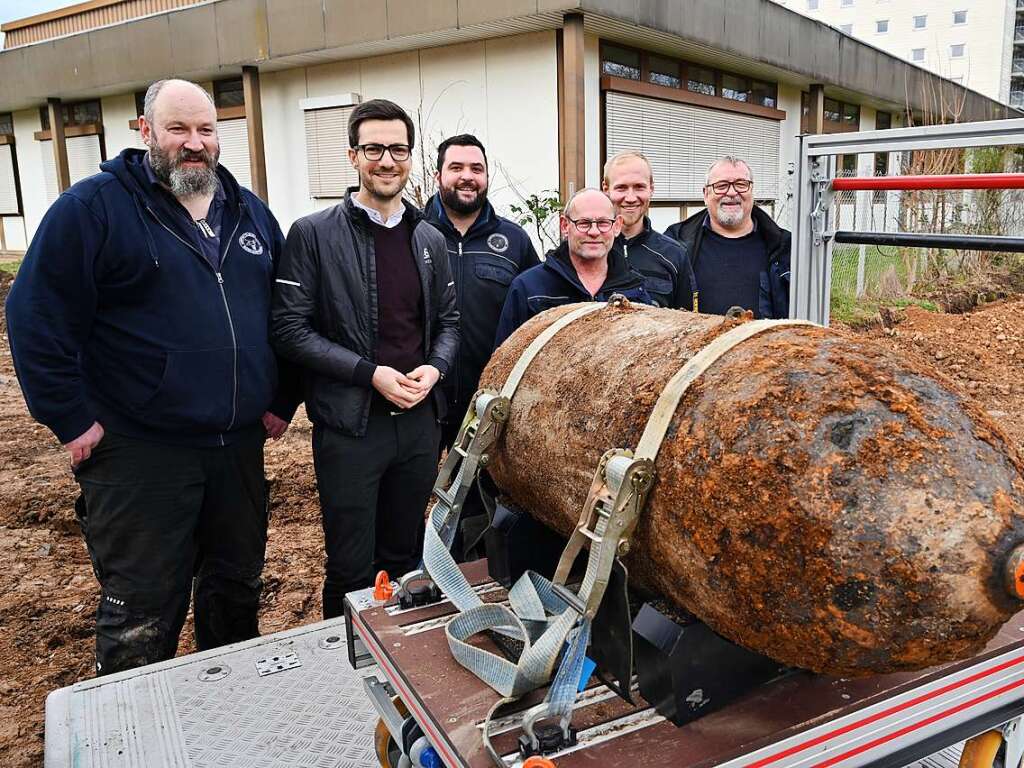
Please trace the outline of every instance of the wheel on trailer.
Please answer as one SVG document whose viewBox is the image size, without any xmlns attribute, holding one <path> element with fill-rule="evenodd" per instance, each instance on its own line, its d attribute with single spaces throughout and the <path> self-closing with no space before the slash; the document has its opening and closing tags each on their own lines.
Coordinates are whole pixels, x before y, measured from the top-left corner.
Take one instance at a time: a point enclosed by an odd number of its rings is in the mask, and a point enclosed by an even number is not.
<svg viewBox="0 0 1024 768">
<path fill-rule="evenodd" d="M 381 768 L 397 768 L 401 757 L 401 748 L 394 740 L 384 721 L 380 718 L 375 729 L 374 740 L 375 753 Z M 399 714 L 404 718 L 408 717 L 409 713 L 407 708 L 398 696 L 394 696 L 392 700 Z"/>
<path fill-rule="evenodd" d="M 959 763 L 959 768 L 1019 768 L 1019 766 L 1006 766 L 1006 746 L 1003 734 L 1000 730 L 991 730 L 967 740 L 964 746 Z"/>
</svg>

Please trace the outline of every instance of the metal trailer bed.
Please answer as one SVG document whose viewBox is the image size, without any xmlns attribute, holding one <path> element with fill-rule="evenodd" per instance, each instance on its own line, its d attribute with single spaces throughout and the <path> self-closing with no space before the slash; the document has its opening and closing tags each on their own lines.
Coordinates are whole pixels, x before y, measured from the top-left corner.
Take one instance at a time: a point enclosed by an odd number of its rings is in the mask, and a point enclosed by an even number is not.
<svg viewBox="0 0 1024 768">
<path fill-rule="evenodd" d="M 656 766 L 778 768 L 797 766 L 903 766 L 917 762 L 930 768 L 957 764 L 962 740 L 1011 721 L 1024 713 L 1024 612 L 1006 624 L 984 653 L 970 660 L 929 670 L 850 680 L 797 672 L 766 683 L 725 707 L 678 728 L 638 697 L 634 707 L 601 684 L 589 688 L 577 698 L 573 724 L 578 730 L 578 745 L 548 756 L 560 768 Z M 347 596 L 351 629 L 362 639 L 373 660 L 449 768 L 485 768 L 493 765 L 480 740 L 483 721 L 498 695 L 452 659 L 443 630 L 454 609 L 446 602 L 406 610 L 373 602 L 371 589 Z M 502 716 L 491 724 L 492 741 L 508 763 L 519 766 L 516 716 Z M 486 560 L 461 567 L 484 601 L 503 601 L 507 593 L 487 576 Z M 523 710 L 541 700 L 542 690 L 519 701 Z M 479 641 L 497 650 L 487 639 Z"/>
<path fill-rule="evenodd" d="M 375 666 L 356 670 L 349 665 L 344 619 L 338 618 L 104 677 L 84 681 L 49 693 L 46 704 L 44 768 L 361 768 L 377 765 L 372 740 L 378 718 L 366 695 L 362 678 L 376 674 Z"/>
</svg>

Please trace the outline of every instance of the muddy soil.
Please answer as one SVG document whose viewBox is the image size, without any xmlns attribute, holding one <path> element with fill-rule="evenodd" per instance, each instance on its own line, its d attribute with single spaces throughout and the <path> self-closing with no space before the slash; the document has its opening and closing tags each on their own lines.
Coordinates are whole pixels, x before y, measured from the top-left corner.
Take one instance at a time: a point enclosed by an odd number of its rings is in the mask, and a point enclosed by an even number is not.
<svg viewBox="0 0 1024 768">
<path fill-rule="evenodd" d="M 65 453 L 48 430 L 32 422 L 16 382 L 3 321 L 0 317 L 0 422 L 5 426 L 0 448 L 0 645 L 0 765 L 10 768 L 34 768 L 42 763 L 44 702 L 48 692 L 92 675 L 92 624 L 98 591 L 72 510 L 76 492 Z M 865 332 L 904 352 L 929 358 L 976 398 L 1007 431 L 1017 446 L 1024 451 L 1024 301 L 1018 298 L 959 315 L 933 314 L 912 309 L 890 318 L 888 329 L 880 325 Z M 285 437 L 267 449 L 267 473 L 272 482 L 272 513 L 260 624 L 264 634 L 319 620 L 322 559 L 322 540 L 311 460 L 309 423 L 301 411 Z M 179 653 L 192 651 L 191 626 L 186 626 Z M 0 272 L 0 300 L 5 297 L 12 277 Z"/>
</svg>

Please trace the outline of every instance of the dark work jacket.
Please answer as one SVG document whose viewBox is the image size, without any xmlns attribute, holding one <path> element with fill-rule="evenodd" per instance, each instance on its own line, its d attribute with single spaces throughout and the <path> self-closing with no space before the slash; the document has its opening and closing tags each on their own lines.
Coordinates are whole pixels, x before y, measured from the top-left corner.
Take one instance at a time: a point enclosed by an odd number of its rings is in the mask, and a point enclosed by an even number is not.
<svg viewBox="0 0 1024 768">
<path fill-rule="evenodd" d="M 604 283 L 593 297 L 580 281 L 569 255 L 567 242 L 563 241 L 557 249 L 548 252 L 543 263 L 526 271 L 513 281 L 499 320 L 495 341 L 496 348 L 531 317 L 553 307 L 574 303 L 592 301 L 606 301 L 614 294 L 621 294 L 631 301 L 652 305 L 656 303 L 645 289 L 643 277 L 630 269 L 621 253 L 612 250 L 608 257 L 608 272 Z"/>
<path fill-rule="evenodd" d="M 614 248 L 622 253 L 630 267 L 644 277 L 645 288 L 659 306 L 678 309 L 694 310 L 695 282 L 691 265 L 681 245 L 673 239 L 654 230 L 649 218 L 644 216 L 643 230 L 630 239 L 621 234 L 615 240 Z"/>
<path fill-rule="evenodd" d="M 190 445 L 223 445 L 244 428 L 256 425 L 268 409 L 288 421 L 298 403 L 296 388 L 278 391 L 278 366 L 269 340 L 269 316 L 275 265 L 284 243 L 280 228 L 263 201 L 239 186 L 223 165 L 216 170 L 226 197 L 221 230 L 222 257 L 219 272 L 207 261 L 190 215 L 169 192 L 151 183 L 143 170 L 144 151 L 130 148 L 101 166 L 102 172 L 71 186 L 47 211 L 33 239 L 5 305 L 15 367 L 31 413 L 65 443 L 83 434 L 96 420 L 108 431 L 142 439 Z"/>
<path fill-rule="evenodd" d="M 425 218 L 445 236 L 451 273 L 455 283 L 460 322 L 460 338 L 458 354 L 442 385 L 448 404 L 448 420 L 456 423 L 461 421 L 478 386 L 480 375 L 490 357 L 500 314 L 511 283 L 518 274 L 540 263 L 532 242 L 521 227 L 496 213 L 490 203 L 486 202 L 477 219 L 463 236 L 450 221 L 436 194 L 427 204 L 424 210 Z"/>
<path fill-rule="evenodd" d="M 788 230 L 780 228 L 768 214 L 755 205 L 752 210 L 752 217 L 764 241 L 768 254 L 768 271 L 761 273 L 759 291 L 759 316 L 763 318 L 785 319 L 789 317 L 791 234 Z M 665 234 L 681 243 L 695 272 L 700 253 L 704 232 L 703 224 L 708 213 L 703 210 L 666 229 Z M 699 285 L 694 290 L 699 292 Z"/>
<path fill-rule="evenodd" d="M 312 422 L 358 437 L 365 435 L 372 395 L 371 378 L 376 365 L 379 320 L 374 238 L 368 214 L 353 204 L 351 188 L 342 203 L 297 220 L 289 231 L 276 286 L 272 313 L 273 341 L 280 354 L 302 367 L 307 411 Z M 459 337 L 455 287 L 450 275 L 444 237 L 426 221 L 415 207 L 405 202 L 405 215 L 411 217 L 413 254 L 419 275 L 423 299 L 423 348 L 429 362 L 445 376 L 455 359 Z M 437 386 L 433 393 L 441 417 L 446 406 Z"/>
</svg>

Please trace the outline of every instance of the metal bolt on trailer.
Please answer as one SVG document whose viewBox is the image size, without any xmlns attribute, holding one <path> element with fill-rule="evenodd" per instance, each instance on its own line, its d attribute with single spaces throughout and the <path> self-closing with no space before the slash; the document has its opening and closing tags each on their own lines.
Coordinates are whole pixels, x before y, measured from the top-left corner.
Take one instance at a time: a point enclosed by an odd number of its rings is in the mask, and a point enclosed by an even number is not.
<svg viewBox="0 0 1024 768">
<path fill-rule="evenodd" d="M 1024 174 L 973 174 L 836 178 L 836 157 L 845 154 L 879 153 L 1024 144 L 1024 118 L 961 124 L 921 126 L 854 133 L 799 136 L 795 192 L 796 225 L 793 234 L 790 317 L 828 325 L 832 272 L 832 248 L 835 243 L 969 249 L 1024 253 L 1024 238 L 930 233 L 859 232 L 838 230 L 831 209 L 832 198 L 835 191 L 973 189 L 1024 189 Z"/>
</svg>

